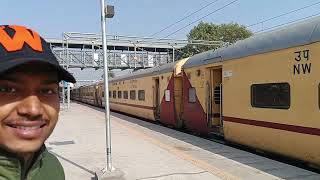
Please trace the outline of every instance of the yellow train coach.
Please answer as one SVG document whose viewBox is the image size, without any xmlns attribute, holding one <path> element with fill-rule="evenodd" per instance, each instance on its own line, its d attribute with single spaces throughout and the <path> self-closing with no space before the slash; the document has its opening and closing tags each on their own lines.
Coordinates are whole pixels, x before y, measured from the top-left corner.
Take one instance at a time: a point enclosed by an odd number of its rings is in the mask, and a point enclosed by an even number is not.
<svg viewBox="0 0 320 180">
<path fill-rule="evenodd" d="M 181 115 L 182 84 L 181 67 L 188 59 L 184 59 L 179 61 L 167 64 L 157 67 L 139 71 L 131 74 L 115 78 L 109 81 L 109 87 L 110 107 L 111 109 L 140 117 L 155 121 L 158 120 L 164 124 L 179 127 L 182 125 L 180 117 Z"/>
<path fill-rule="evenodd" d="M 227 140 L 259 149 L 280 154 L 302 160 L 313 164 L 320 165 L 320 75 L 320 17 L 284 27 L 273 31 L 259 34 L 238 42 L 233 45 L 199 54 L 192 57 L 183 65 L 183 113 L 182 118 L 187 129 L 205 134 L 210 133 L 220 134 Z"/>
<path fill-rule="evenodd" d="M 109 80 L 110 109 L 156 121 L 178 128 L 182 127 L 191 131 L 206 135 L 213 134 L 223 136 L 226 140 L 265 151 L 272 152 L 301 160 L 320 167 L 320 81 L 318 77 L 320 65 L 320 17 L 294 24 L 269 32 L 258 34 L 229 46 L 202 53 L 180 61 L 149 69 L 138 71 L 131 74 Z M 104 106 L 104 88 L 102 82 L 89 86 L 81 87 L 72 91 L 73 99 L 99 106 Z"/>
</svg>

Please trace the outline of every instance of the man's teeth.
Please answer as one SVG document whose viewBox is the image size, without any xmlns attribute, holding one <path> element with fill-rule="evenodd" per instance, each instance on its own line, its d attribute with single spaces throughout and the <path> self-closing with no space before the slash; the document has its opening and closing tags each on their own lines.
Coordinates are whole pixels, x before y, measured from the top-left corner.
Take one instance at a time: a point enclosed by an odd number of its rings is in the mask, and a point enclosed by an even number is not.
<svg viewBox="0 0 320 180">
<path fill-rule="evenodd" d="M 29 127 L 23 126 L 15 126 L 15 128 L 26 130 L 34 130 L 40 128 L 40 126 Z"/>
</svg>

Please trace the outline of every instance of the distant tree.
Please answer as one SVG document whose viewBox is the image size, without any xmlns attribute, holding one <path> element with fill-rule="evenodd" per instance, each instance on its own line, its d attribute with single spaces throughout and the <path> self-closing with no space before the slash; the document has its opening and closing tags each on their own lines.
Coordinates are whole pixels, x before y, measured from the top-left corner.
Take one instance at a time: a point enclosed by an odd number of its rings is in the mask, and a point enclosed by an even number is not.
<svg viewBox="0 0 320 180">
<path fill-rule="evenodd" d="M 244 39 L 250 37 L 253 33 L 244 26 L 236 23 L 222 24 L 219 25 L 211 23 L 201 22 L 191 30 L 187 36 L 188 41 L 190 42 L 193 40 L 197 40 L 218 41 L 222 41 L 225 43 L 231 44 L 236 42 L 236 41 Z M 214 45 L 210 46 L 204 45 L 194 45 L 190 44 L 181 49 L 181 57 L 187 57 L 206 51 L 217 48 L 220 46 L 218 45 Z"/>
</svg>

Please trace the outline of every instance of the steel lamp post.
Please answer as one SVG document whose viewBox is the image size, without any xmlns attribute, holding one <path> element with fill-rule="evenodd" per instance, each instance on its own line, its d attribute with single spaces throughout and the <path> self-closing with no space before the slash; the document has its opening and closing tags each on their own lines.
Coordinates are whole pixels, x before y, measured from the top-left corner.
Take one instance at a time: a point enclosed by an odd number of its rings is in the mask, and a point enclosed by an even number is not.
<svg viewBox="0 0 320 180">
<path fill-rule="evenodd" d="M 112 166 L 111 149 L 111 135 L 110 118 L 109 97 L 108 76 L 107 54 L 107 43 L 106 22 L 106 18 L 112 18 L 114 15 L 114 8 L 115 7 L 106 5 L 105 0 L 101 0 L 101 27 L 102 31 L 103 49 L 103 53 L 104 75 L 104 87 L 105 109 L 106 131 L 106 167 L 102 170 L 98 170 L 95 175 L 97 180 L 103 180 L 116 178 L 117 179 L 122 179 L 123 175 L 124 175 L 120 170 L 115 168 Z"/>
</svg>

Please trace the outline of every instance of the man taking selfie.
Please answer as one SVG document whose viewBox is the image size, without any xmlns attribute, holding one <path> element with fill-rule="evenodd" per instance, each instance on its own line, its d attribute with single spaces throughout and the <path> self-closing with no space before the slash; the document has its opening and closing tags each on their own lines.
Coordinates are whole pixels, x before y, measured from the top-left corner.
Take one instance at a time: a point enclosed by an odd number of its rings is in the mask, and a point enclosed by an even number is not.
<svg viewBox="0 0 320 180">
<path fill-rule="evenodd" d="M 59 83 L 62 79 L 68 82 L 76 83 L 74 77 L 60 66 L 50 47 L 39 34 L 25 27 L 13 25 L 2 25 L 0 28 L 0 180 L 4 179 L 9 180 L 64 180 L 64 172 L 60 163 L 56 157 L 48 152 L 44 144 L 45 140 L 49 137 L 56 125 L 58 118 L 60 108 L 59 97 Z"/>
</svg>

